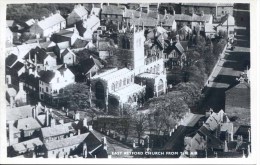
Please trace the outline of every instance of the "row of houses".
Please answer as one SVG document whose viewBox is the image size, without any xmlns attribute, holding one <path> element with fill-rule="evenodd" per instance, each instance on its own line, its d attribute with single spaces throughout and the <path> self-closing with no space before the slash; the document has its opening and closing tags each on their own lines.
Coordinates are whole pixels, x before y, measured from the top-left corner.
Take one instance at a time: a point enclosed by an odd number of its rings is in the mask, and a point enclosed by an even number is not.
<svg viewBox="0 0 260 165">
<path fill-rule="evenodd" d="M 39 103 L 35 106 L 27 105 L 7 110 L 7 123 L 8 157 L 18 157 L 37 158 L 41 157 L 46 158 L 65 158 L 69 157 L 98 158 L 107 158 L 110 151 L 105 137 L 102 137 L 93 130 L 91 125 L 88 125 L 86 118 L 80 119 L 79 114 L 77 113 L 73 115 L 69 122 L 59 118 L 54 114 L 52 109 L 44 107 Z"/>
</svg>

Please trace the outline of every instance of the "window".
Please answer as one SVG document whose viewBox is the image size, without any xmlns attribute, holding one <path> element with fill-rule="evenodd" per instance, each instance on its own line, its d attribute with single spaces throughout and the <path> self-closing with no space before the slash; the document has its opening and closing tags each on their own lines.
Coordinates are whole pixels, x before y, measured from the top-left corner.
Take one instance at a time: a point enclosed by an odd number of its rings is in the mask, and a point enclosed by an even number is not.
<svg viewBox="0 0 260 165">
<path fill-rule="evenodd" d="M 57 78 L 57 83 L 59 83 L 59 78 Z"/>
<path fill-rule="evenodd" d="M 126 78 L 124 78 L 123 83 L 123 85 L 126 85 Z"/>
<path fill-rule="evenodd" d="M 48 92 L 48 87 L 46 87 L 46 92 Z"/>
<path fill-rule="evenodd" d="M 113 83 L 111 87 L 112 91 L 115 91 L 115 84 Z"/>
<path fill-rule="evenodd" d="M 122 85 L 122 80 L 120 80 L 119 85 L 120 88 Z"/>
</svg>

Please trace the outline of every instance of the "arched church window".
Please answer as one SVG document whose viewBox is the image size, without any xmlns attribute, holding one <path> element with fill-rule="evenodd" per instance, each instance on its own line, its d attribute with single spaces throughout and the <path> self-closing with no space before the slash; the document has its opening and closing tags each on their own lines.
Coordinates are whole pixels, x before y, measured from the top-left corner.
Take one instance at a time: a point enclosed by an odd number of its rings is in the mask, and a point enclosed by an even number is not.
<svg viewBox="0 0 260 165">
<path fill-rule="evenodd" d="M 120 80 L 119 85 L 120 88 L 122 85 L 122 80 Z"/>
<path fill-rule="evenodd" d="M 163 90 L 164 85 L 163 80 L 160 79 L 158 83 L 158 90 L 159 92 Z"/>
<path fill-rule="evenodd" d="M 116 88 L 120 87 L 119 86 L 119 82 L 117 80 L 116 84 Z"/>
<path fill-rule="evenodd" d="M 113 82 L 111 87 L 112 91 L 115 91 L 115 84 Z"/>
<path fill-rule="evenodd" d="M 126 39 L 126 49 L 130 49 L 130 43 L 129 39 Z"/>
<path fill-rule="evenodd" d="M 123 83 L 123 85 L 126 85 L 126 78 L 124 78 Z"/>
<path fill-rule="evenodd" d="M 155 72 L 159 73 L 160 69 L 160 65 L 158 63 L 157 67 L 157 71 Z"/>
</svg>

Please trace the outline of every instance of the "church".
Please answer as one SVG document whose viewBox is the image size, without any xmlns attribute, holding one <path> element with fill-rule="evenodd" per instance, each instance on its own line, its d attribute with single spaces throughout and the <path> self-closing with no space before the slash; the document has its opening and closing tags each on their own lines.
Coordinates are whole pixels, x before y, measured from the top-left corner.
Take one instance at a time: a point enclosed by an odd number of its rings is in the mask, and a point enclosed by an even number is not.
<svg viewBox="0 0 260 165">
<path fill-rule="evenodd" d="M 106 69 L 105 71 L 98 73 L 91 78 L 91 87 L 92 99 L 98 107 L 103 108 L 109 113 L 116 110 L 119 115 L 123 113 L 128 107 L 141 107 L 147 99 L 166 93 L 167 83 L 162 50 L 159 49 L 151 51 L 150 48 L 145 45 L 144 27 L 137 27 L 133 26 L 132 28 L 123 29 L 118 31 L 117 38 L 118 47 L 113 55 L 108 59 L 108 64 L 110 65 L 110 69 Z"/>
</svg>

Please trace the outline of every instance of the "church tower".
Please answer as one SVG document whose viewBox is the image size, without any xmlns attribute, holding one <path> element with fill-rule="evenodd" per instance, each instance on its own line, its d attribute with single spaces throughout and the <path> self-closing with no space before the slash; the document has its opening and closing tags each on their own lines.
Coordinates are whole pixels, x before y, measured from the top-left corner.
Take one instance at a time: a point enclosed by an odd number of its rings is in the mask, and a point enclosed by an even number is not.
<svg viewBox="0 0 260 165">
<path fill-rule="evenodd" d="M 145 43 L 144 31 L 143 29 L 135 28 L 135 25 L 131 30 L 127 29 L 128 30 L 123 30 L 119 32 L 117 38 L 118 42 L 118 46 L 119 50 L 121 50 L 118 56 L 120 56 L 123 58 L 118 57 L 117 59 L 118 64 L 123 63 L 124 63 L 125 67 L 135 70 L 140 70 L 140 66 L 141 68 L 144 64 L 144 58 L 145 60 L 144 51 L 144 41 Z"/>
</svg>

